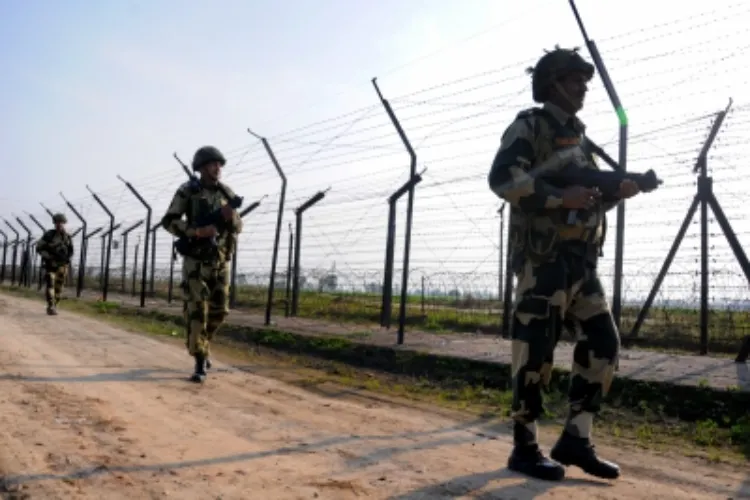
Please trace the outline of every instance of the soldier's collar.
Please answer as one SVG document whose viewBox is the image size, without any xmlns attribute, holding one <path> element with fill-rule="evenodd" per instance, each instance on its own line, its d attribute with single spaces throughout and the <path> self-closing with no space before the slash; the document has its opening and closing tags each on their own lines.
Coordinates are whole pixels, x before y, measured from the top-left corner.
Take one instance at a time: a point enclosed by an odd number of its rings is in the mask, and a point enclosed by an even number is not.
<svg viewBox="0 0 750 500">
<path fill-rule="evenodd" d="M 548 101 L 543 104 L 543 109 L 548 112 L 551 116 L 563 126 L 567 125 L 571 119 L 575 128 L 582 133 L 585 131 L 585 125 L 579 118 L 568 113 L 558 106 Z"/>
</svg>

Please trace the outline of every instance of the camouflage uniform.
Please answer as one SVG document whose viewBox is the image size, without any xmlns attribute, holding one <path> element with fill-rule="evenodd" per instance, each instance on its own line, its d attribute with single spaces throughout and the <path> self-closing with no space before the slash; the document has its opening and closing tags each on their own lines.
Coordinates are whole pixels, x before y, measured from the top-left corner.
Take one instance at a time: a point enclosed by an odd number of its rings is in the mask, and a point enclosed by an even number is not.
<svg viewBox="0 0 750 500">
<path fill-rule="evenodd" d="M 62 225 L 68 222 L 64 214 L 58 213 L 53 216 L 53 223 L 61 224 L 60 229 L 56 228 L 45 232 L 41 239 L 36 242 L 36 250 L 43 260 L 43 267 L 45 272 L 47 309 L 48 314 L 53 315 L 57 314 L 56 307 L 60 300 L 63 287 L 67 276 L 68 266 L 74 251 L 74 247 L 71 238 Z"/>
<path fill-rule="evenodd" d="M 228 201 L 217 185 L 210 185 L 201 180 L 198 184 L 191 182 L 186 183 L 178 188 L 162 221 L 163 228 L 178 238 L 186 238 L 187 246 L 181 251 L 183 258 L 181 286 L 184 294 L 184 305 L 183 309 L 186 325 L 186 344 L 189 354 L 195 358 L 196 366 L 193 381 L 202 381 L 205 377 L 205 367 L 210 368 L 210 342 L 229 312 L 229 265 L 236 246 L 237 235 L 242 231 L 242 220 L 235 211 L 232 220 L 217 225 L 218 233 L 213 247 L 211 240 L 194 238 L 196 229 L 195 222 L 197 218 L 220 208 Z M 201 166 L 211 161 L 225 162 L 224 158 L 216 148 L 206 147 L 198 150 L 193 160 L 193 170 L 199 170 Z M 220 184 L 227 195 L 234 196 L 233 192 L 225 185 Z"/>
<path fill-rule="evenodd" d="M 585 126 L 580 120 L 544 98 L 540 82 L 534 81 L 534 98 L 542 107 L 522 111 L 505 131 L 488 179 L 492 190 L 511 205 L 510 218 L 511 263 L 517 282 L 511 325 L 513 390 L 514 450 L 509 461 L 511 469 L 547 479 L 561 479 L 565 472 L 560 465 L 546 459 L 538 449 L 536 421 L 544 413 L 542 389 L 550 383 L 554 350 L 564 328 L 573 333 L 576 339 L 569 392 L 569 413 L 563 434 L 552 452 L 552 457 L 566 465 L 578 465 L 588 472 L 603 477 L 617 477 L 616 465 L 597 460 L 589 441 L 593 419 L 611 384 L 619 348 L 619 337 L 596 268 L 604 231 L 604 212 L 616 206 L 619 200 L 604 200 L 591 211 L 562 209 L 563 191 L 540 178 L 530 176 L 528 172 L 561 150 L 584 142 Z M 546 55 L 537 65 L 537 71 L 549 70 L 557 64 L 559 73 L 566 70 L 581 71 L 590 79 L 594 69 L 575 52 L 559 49 Z M 593 169 L 599 168 L 588 154 L 584 166 Z"/>
</svg>

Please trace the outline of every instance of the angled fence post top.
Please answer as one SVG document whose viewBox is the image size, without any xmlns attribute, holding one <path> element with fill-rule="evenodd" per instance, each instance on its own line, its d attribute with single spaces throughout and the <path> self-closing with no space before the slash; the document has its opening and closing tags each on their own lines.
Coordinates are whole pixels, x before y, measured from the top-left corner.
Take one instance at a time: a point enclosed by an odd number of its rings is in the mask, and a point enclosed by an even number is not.
<svg viewBox="0 0 750 500">
<path fill-rule="evenodd" d="M 411 174 L 414 175 L 416 166 L 416 154 L 400 123 L 396 117 L 388 100 L 383 95 L 377 83 L 377 77 L 373 77 L 371 81 L 381 102 L 385 108 L 387 113 L 393 124 L 407 151 L 412 158 L 413 164 L 411 170 Z"/>
<path fill-rule="evenodd" d="M 17 216 L 15 216 L 16 221 L 17 221 L 26 232 L 27 233 L 29 238 L 31 237 L 31 231 L 21 219 Z"/>
<path fill-rule="evenodd" d="M 100 227 L 96 229 L 95 230 L 84 235 L 84 240 L 87 240 L 94 236 L 100 232 L 104 229 L 104 227 Z"/>
<path fill-rule="evenodd" d="M 111 219 L 115 219 L 113 214 L 109 209 L 103 202 L 99 196 L 88 186 L 90 185 L 85 185 L 86 189 L 90 192 L 95 200 L 109 216 Z"/>
<path fill-rule="evenodd" d="M 387 200 L 389 204 L 393 204 L 414 186 L 422 181 L 424 173 L 427 171 L 427 167 L 424 167 L 421 172 L 416 173 L 400 187 L 393 193 L 389 196 Z"/>
<path fill-rule="evenodd" d="M 621 129 L 625 134 L 620 138 L 627 142 L 627 132 L 628 120 L 627 115 L 623 107 L 599 52 L 595 42 L 590 39 L 577 8 L 574 0 L 569 0 L 569 4 L 573 13 L 585 43 L 592 57 L 595 66 L 604 85 L 617 116 Z M 626 166 L 621 162 L 622 168 Z M 620 148 L 623 148 L 623 143 Z"/>
<path fill-rule="evenodd" d="M 301 262 L 302 217 L 305 211 L 323 199 L 328 191 L 332 188 L 330 186 L 326 189 L 318 192 L 294 210 L 296 218 L 296 230 L 297 236 L 295 241 L 294 254 L 294 260 L 291 313 L 292 316 L 297 316 L 298 310 L 300 290 L 300 283 L 299 285 Z"/>
<path fill-rule="evenodd" d="M 142 219 L 130 226 L 124 230 L 123 229 L 122 235 L 126 235 L 128 234 L 142 225 L 145 221 L 146 220 Z"/>
<path fill-rule="evenodd" d="M 15 233 L 16 237 L 16 239 L 20 238 L 20 233 L 15 228 L 7 219 L 3 218 L 3 220 L 8 227 Z"/>
<path fill-rule="evenodd" d="M 60 192 L 61 197 L 62 197 L 66 204 L 85 226 L 86 225 L 86 221 L 83 217 L 73 205 L 69 200 L 67 200 L 62 192 Z M 49 215 L 53 215 L 51 211 Z"/>
<path fill-rule="evenodd" d="M 297 208 L 295 210 L 295 214 L 299 215 L 318 202 L 324 198 L 327 193 L 331 190 L 330 186 L 326 189 L 318 192 L 312 197 Z"/>
<path fill-rule="evenodd" d="M 126 186 L 136 197 L 148 210 L 152 210 L 150 206 L 146 201 L 134 187 L 131 183 L 124 179 L 118 174 L 116 177 L 122 182 L 126 185 Z"/>
<path fill-rule="evenodd" d="M 47 207 L 43 204 L 41 202 L 40 204 L 45 210 L 49 215 L 51 217 L 53 217 L 54 213 Z"/>
<path fill-rule="evenodd" d="M 249 128 L 246 129 L 248 133 L 261 141 L 275 168 L 277 172 L 284 182 L 287 180 L 285 175 L 281 168 L 281 167 L 268 141 L 265 137 L 259 135 L 254 132 Z"/>
<path fill-rule="evenodd" d="M 693 169 L 693 173 L 697 173 L 703 177 L 707 177 L 707 162 L 708 154 L 717 136 L 725 118 L 733 103 L 733 99 L 729 97 L 729 101 L 726 108 L 716 113 L 716 118 L 710 129 L 709 135 L 703 145 Z"/>
<path fill-rule="evenodd" d="M 46 227 L 32 214 L 28 212 L 25 212 L 26 214 L 43 232 L 46 231 Z"/>
<path fill-rule="evenodd" d="M 266 194 L 258 200 L 254 202 L 246 208 L 239 213 L 240 217 L 243 218 L 247 215 L 253 211 L 258 208 L 263 200 L 264 199 L 268 197 L 268 195 Z"/>
<path fill-rule="evenodd" d="M 116 224 L 105 232 L 101 234 L 101 237 L 105 237 L 108 236 L 121 227 L 121 223 L 118 223 Z"/>
</svg>

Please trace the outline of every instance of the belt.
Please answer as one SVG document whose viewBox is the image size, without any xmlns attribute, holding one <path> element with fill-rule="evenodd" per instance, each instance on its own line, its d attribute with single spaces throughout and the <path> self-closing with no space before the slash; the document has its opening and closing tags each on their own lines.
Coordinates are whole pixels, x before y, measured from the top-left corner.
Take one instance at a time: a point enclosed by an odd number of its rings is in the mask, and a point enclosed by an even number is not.
<svg viewBox="0 0 750 500">
<path fill-rule="evenodd" d="M 565 241 L 576 240 L 586 242 L 588 242 L 592 235 L 594 236 L 593 242 L 598 242 L 601 238 L 602 235 L 601 226 L 595 228 L 570 225 L 562 225 L 557 227 L 558 234 L 561 240 Z"/>
</svg>

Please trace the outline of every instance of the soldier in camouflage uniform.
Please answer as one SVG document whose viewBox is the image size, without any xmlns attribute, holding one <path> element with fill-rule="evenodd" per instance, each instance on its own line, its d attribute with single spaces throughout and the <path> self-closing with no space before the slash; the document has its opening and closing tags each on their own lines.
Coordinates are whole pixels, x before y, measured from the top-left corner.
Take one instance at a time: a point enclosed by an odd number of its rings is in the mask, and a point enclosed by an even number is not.
<svg viewBox="0 0 750 500">
<path fill-rule="evenodd" d="M 560 190 L 534 175 L 533 169 L 563 149 L 585 143 L 585 126 L 575 115 L 582 109 L 587 86 L 594 74 L 594 67 L 583 59 L 576 50 L 557 49 L 547 53 L 531 68 L 533 100 L 543 106 L 521 111 L 505 131 L 488 178 L 491 190 L 511 205 L 510 227 L 511 263 L 517 282 L 511 327 L 512 349 L 514 447 L 508 462 L 509 469 L 542 479 L 561 480 L 564 476 L 564 465 L 574 465 L 597 477 L 613 479 L 619 477 L 619 466 L 598 458 L 590 441 L 593 420 L 611 384 L 619 349 L 619 335 L 597 274 L 596 266 L 603 238 L 605 212 L 638 193 L 638 185 L 624 180 L 615 199 L 604 199 L 598 190 L 573 185 Z M 563 433 L 551 451 L 549 459 L 539 450 L 536 421 L 543 413 L 542 389 L 550 383 L 554 349 L 564 327 L 576 337 L 569 393 L 569 412 Z M 584 166 L 598 169 L 591 154 L 582 154 Z"/>
<path fill-rule="evenodd" d="M 235 195 L 226 185 L 219 183 L 220 172 L 226 161 L 221 152 L 213 146 L 205 146 L 197 150 L 192 161 L 192 169 L 200 173 L 200 181 L 197 185 L 190 182 L 183 184 L 176 192 L 162 221 L 163 228 L 178 238 L 187 238 L 189 248 L 183 253 L 182 284 L 184 295 L 184 312 L 187 329 L 187 347 L 189 354 L 195 358 L 195 369 L 190 380 L 200 383 L 206 379 L 206 369 L 211 367 L 209 357 L 211 340 L 229 313 L 229 263 L 235 250 L 237 235 L 242 231 L 242 219 L 227 203 L 226 197 Z M 196 219 L 221 208 L 222 221 L 218 224 L 196 227 Z"/>
<path fill-rule="evenodd" d="M 52 216 L 55 229 L 48 230 L 36 244 L 36 250 L 43 260 L 42 267 L 45 273 L 47 309 L 48 315 L 57 315 L 56 307 L 60 300 L 63 287 L 67 276 L 68 266 L 74 251 L 72 240 L 65 228 L 67 220 L 64 214 L 58 213 Z"/>
</svg>

